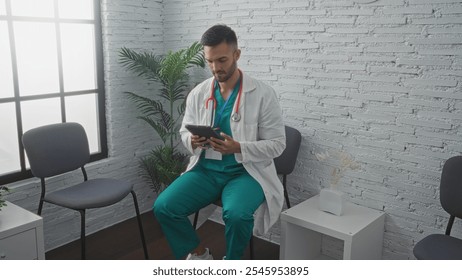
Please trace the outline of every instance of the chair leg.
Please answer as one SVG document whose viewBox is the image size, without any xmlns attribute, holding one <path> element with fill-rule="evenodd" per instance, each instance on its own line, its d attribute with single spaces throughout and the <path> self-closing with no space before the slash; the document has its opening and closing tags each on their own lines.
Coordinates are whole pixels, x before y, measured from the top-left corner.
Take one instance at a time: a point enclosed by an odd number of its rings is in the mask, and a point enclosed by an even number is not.
<svg viewBox="0 0 462 280">
<path fill-rule="evenodd" d="M 37 214 L 40 216 L 41 216 L 42 211 L 44 202 L 43 199 L 40 199 L 38 210 Z"/>
<path fill-rule="evenodd" d="M 445 233 L 445 235 L 450 235 L 454 221 L 455 221 L 455 215 L 451 215 L 449 219 Z"/>
<path fill-rule="evenodd" d="M 149 259 L 148 252 L 143 229 L 142 222 L 140 214 L 137 200 L 135 192 L 132 189 L 131 193 L 133 197 L 135 209 L 137 217 L 139 228 L 141 239 L 145 257 L 145 259 Z"/>
<path fill-rule="evenodd" d="M 86 252 L 85 247 L 86 249 L 85 240 L 85 209 L 80 209 L 82 210 L 77 210 L 80 212 L 81 218 L 81 259 L 84 260 L 86 259 Z"/>
<path fill-rule="evenodd" d="M 287 179 L 286 175 L 283 175 L 283 187 L 285 199 L 286 203 L 288 208 L 291 208 L 290 203 L 289 197 L 288 195 L 286 183 Z"/>
<path fill-rule="evenodd" d="M 254 245 L 253 247 L 254 240 L 254 236 L 252 235 L 251 237 L 249 247 L 250 245 L 250 259 L 253 260 L 254 258 Z"/>
<path fill-rule="evenodd" d="M 195 214 L 193 224 L 193 228 L 196 229 L 198 220 L 199 212 L 198 210 Z"/>
<path fill-rule="evenodd" d="M 41 178 L 41 192 L 39 204 L 37 215 L 38 214 L 40 217 L 42 212 L 44 202 L 45 190 L 45 179 L 43 178 Z"/>
</svg>

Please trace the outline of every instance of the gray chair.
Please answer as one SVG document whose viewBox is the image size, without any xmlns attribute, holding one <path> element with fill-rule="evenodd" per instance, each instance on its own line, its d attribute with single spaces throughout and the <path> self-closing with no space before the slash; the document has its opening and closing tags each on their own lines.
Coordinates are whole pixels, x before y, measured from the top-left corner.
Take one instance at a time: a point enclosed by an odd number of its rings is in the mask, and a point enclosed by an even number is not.
<svg viewBox="0 0 462 280">
<path fill-rule="evenodd" d="M 301 143 L 301 133 L 296 129 L 285 125 L 286 141 L 286 147 L 283 153 L 278 157 L 274 159 L 274 161 L 277 173 L 283 176 L 283 184 L 285 200 L 289 209 L 290 207 L 290 202 L 287 190 L 287 176 L 293 172 L 296 162 L 299 150 Z"/>
<path fill-rule="evenodd" d="M 274 159 L 276 170 L 278 174 L 283 175 L 283 184 L 285 200 L 289 209 L 290 207 L 290 203 L 288 194 L 287 189 L 287 176 L 293 172 L 295 166 L 298 153 L 301 142 L 301 133 L 294 128 L 285 125 L 286 141 L 286 147 L 282 154 L 278 157 Z M 254 237 L 252 236 L 249 243 L 250 249 L 250 258 L 254 260 L 254 252 L 253 245 Z M 195 213 L 193 224 L 193 227 L 196 228 L 198 219 L 199 211 Z M 222 208 L 222 204 L 221 200 L 218 200 L 213 203 Z"/>
<path fill-rule="evenodd" d="M 34 128 L 24 133 L 22 141 L 30 163 L 32 174 L 41 179 L 41 195 L 37 215 L 41 215 L 43 203 L 47 202 L 80 212 L 81 218 L 81 258 L 86 259 L 85 246 L 85 213 L 86 209 L 105 207 L 117 203 L 131 193 L 134 203 L 145 258 L 149 259 L 136 195 L 130 183 L 110 178 L 101 178 L 88 180 L 84 165 L 90 160 L 89 143 L 84 128 L 78 123 L 60 123 Z M 46 193 L 46 178 L 72 171 L 80 168 L 83 174 L 83 182 L 66 188 Z"/>
<path fill-rule="evenodd" d="M 440 202 L 443 209 L 450 215 L 445 234 L 432 234 L 419 241 L 414 247 L 413 252 L 415 257 L 420 260 L 462 260 L 462 239 L 450 236 L 451 231 L 455 218 L 462 218 L 462 156 L 456 156 L 447 160 L 443 167 L 440 184 Z"/>
</svg>

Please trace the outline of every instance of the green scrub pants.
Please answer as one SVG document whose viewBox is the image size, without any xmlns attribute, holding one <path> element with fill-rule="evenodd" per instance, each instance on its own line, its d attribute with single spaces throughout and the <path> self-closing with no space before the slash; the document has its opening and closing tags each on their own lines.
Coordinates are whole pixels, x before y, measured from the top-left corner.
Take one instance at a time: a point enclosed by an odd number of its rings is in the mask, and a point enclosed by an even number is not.
<svg viewBox="0 0 462 280">
<path fill-rule="evenodd" d="M 176 258 L 180 259 L 198 246 L 200 241 L 188 217 L 202 208 L 212 203 L 221 197 L 223 205 L 223 218 L 225 225 L 226 253 L 226 260 L 241 259 L 253 233 L 254 219 L 253 215 L 256 210 L 265 199 L 263 191 L 259 183 L 247 173 L 243 167 L 240 172 L 226 173 L 207 170 L 200 166 L 196 166 L 176 179 L 171 185 L 159 195 L 154 204 L 153 211 L 161 227 Z"/>
</svg>

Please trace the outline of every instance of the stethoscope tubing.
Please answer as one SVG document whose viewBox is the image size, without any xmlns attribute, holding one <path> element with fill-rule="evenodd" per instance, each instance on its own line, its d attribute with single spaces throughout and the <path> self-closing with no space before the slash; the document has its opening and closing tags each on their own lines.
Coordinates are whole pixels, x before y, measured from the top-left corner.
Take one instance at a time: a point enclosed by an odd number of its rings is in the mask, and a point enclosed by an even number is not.
<svg viewBox="0 0 462 280">
<path fill-rule="evenodd" d="M 236 101 L 235 112 L 232 114 L 231 119 L 235 122 L 241 121 L 240 120 L 240 116 L 239 111 L 240 101 L 242 93 L 243 83 L 243 77 L 242 73 L 240 69 L 238 69 L 238 70 L 240 74 L 240 82 L 237 99 Z M 216 81 L 217 80 L 213 79 L 212 84 L 210 96 L 205 102 L 205 108 L 208 109 L 208 105 L 209 101 L 212 101 L 213 103 L 211 119 L 211 123 L 210 126 L 213 126 L 213 124 L 215 116 L 214 116 L 216 108 L 216 100 L 214 96 L 215 90 Z"/>
</svg>

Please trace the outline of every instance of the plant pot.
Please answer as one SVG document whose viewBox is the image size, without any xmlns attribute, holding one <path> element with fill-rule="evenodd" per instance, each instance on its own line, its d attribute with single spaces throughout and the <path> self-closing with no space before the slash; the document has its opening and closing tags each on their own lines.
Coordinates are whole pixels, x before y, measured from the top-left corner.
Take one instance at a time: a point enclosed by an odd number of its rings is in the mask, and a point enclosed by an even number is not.
<svg viewBox="0 0 462 280">
<path fill-rule="evenodd" d="M 337 190 L 334 190 L 325 188 L 320 191 L 319 205 L 319 209 L 326 212 L 331 213 L 335 215 L 340 216 L 342 215 L 345 207 L 345 201 L 343 197 L 343 193 Z"/>
</svg>

